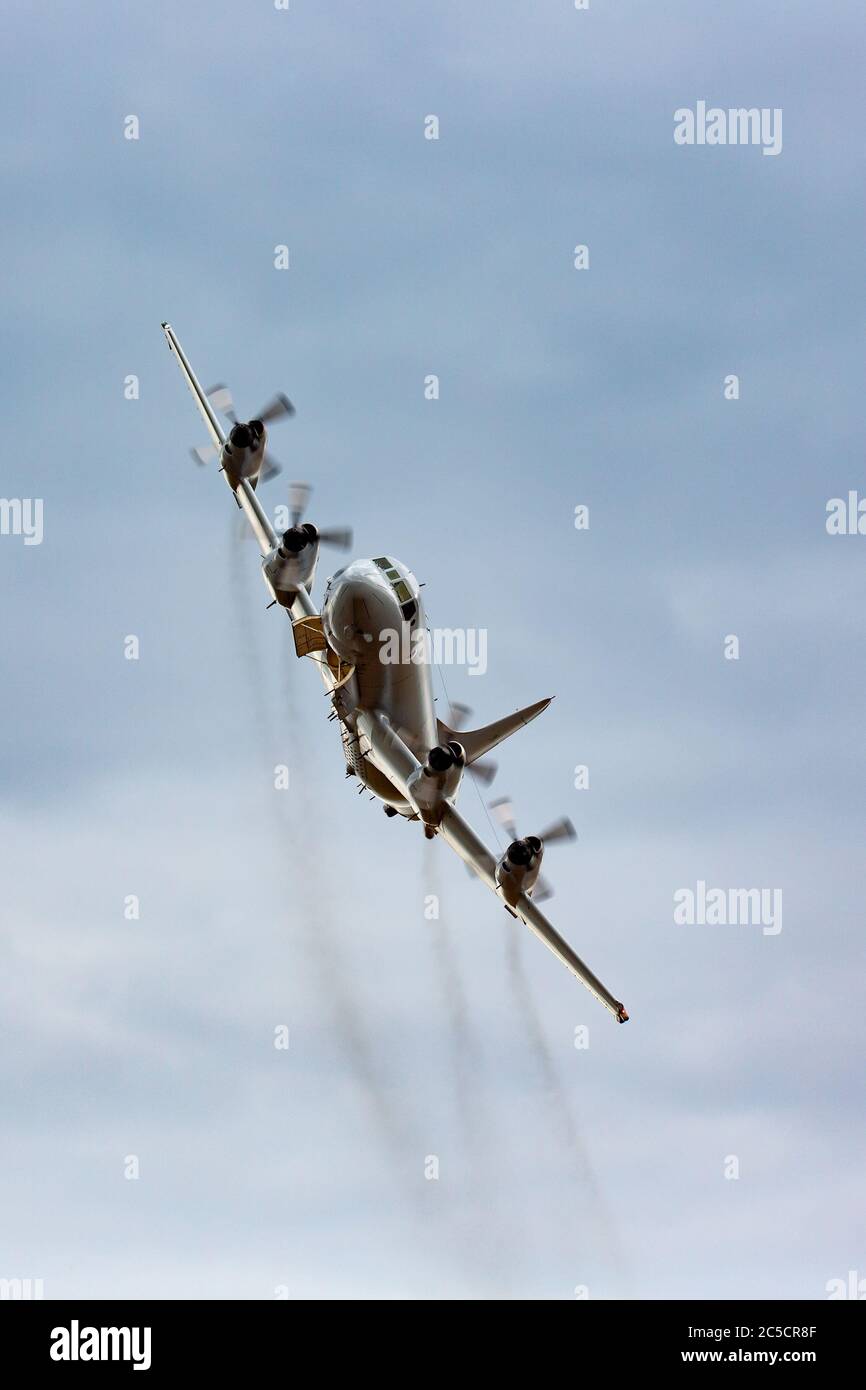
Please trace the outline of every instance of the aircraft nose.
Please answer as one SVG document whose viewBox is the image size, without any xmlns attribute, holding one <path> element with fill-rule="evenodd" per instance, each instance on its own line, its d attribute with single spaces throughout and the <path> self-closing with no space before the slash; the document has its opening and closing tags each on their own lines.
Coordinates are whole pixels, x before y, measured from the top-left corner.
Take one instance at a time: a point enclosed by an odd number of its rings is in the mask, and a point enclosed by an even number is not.
<svg viewBox="0 0 866 1390">
<path fill-rule="evenodd" d="M 363 587 L 355 581 L 349 579 L 342 581 L 328 600 L 323 615 L 329 642 L 343 661 L 353 663 L 372 646 L 377 627 L 368 597 Z"/>
<path fill-rule="evenodd" d="M 368 656 L 377 650 L 387 634 L 395 628 L 395 619 L 387 592 L 380 593 L 365 580 L 346 575 L 338 584 L 326 601 L 322 616 L 329 642 L 342 660 L 356 664 L 359 657 Z"/>
</svg>

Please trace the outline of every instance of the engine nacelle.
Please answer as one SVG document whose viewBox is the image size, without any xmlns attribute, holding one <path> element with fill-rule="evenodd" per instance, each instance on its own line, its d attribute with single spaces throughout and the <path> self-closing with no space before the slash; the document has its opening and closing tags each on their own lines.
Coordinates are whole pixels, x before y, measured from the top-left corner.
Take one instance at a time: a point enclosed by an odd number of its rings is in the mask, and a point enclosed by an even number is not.
<svg viewBox="0 0 866 1390">
<path fill-rule="evenodd" d="M 451 801 L 457 794 L 465 767 L 465 750 L 459 742 L 453 741 L 446 744 L 436 745 L 429 751 L 425 763 L 410 780 L 408 788 L 412 800 L 426 824 L 436 825 L 441 818 L 442 809 L 446 801 Z"/>
<path fill-rule="evenodd" d="M 537 882 L 543 856 L 543 843 L 539 837 L 530 835 L 512 842 L 498 863 L 496 870 L 496 882 L 500 894 L 509 906 L 514 907 L 521 892 L 531 892 Z"/>
<path fill-rule="evenodd" d="M 264 424 L 259 420 L 253 420 L 247 423 L 235 422 L 221 451 L 220 461 L 232 487 L 237 487 L 242 478 L 254 483 L 262 467 L 266 441 L 266 432 Z"/>
<path fill-rule="evenodd" d="M 425 775 L 432 777 L 437 777 L 446 773 L 457 764 L 465 761 L 465 755 L 461 745 L 454 742 L 435 746 L 429 752 L 424 768 Z"/>
<path fill-rule="evenodd" d="M 284 532 L 278 545 L 265 556 L 262 563 L 265 581 L 277 602 L 284 606 L 290 606 L 294 596 L 301 587 L 310 588 L 313 582 L 318 555 L 318 533 L 316 527 L 308 523 L 301 526 L 294 526 Z"/>
</svg>

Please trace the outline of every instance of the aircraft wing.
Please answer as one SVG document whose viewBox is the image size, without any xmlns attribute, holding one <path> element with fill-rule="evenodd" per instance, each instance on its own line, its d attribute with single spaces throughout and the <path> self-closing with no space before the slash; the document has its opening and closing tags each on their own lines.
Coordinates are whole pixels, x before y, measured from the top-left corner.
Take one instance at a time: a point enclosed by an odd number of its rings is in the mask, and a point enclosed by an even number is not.
<svg viewBox="0 0 866 1390">
<path fill-rule="evenodd" d="M 580 980 L 615 1017 L 621 1023 L 628 1020 L 628 1014 L 621 1002 L 617 1001 L 555 929 L 538 906 L 525 894 L 521 894 L 515 909 L 517 915 Z M 453 807 L 449 803 L 445 808 L 440 826 L 440 833 L 470 868 L 496 893 L 497 889 L 495 875 L 497 860 Z"/>
<path fill-rule="evenodd" d="M 225 442 L 225 434 L 206 394 L 200 385 L 170 324 L 163 322 L 162 327 L 169 346 L 177 358 L 182 374 L 200 412 L 210 435 L 212 442 L 218 453 Z"/>
<path fill-rule="evenodd" d="M 185 381 L 194 399 L 218 453 L 221 449 L 226 437 L 207 395 L 201 386 L 170 324 L 164 321 L 161 325 L 169 347 L 176 358 Z M 227 483 L 232 490 L 237 504 L 245 514 L 263 555 L 267 555 L 276 544 L 277 538 L 272 525 L 249 481 L 242 479 L 233 489 L 227 473 L 223 473 Z M 318 617 L 317 611 L 308 592 L 302 588 L 295 594 L 290 606 L 285 610 L 293 622 Z M 318 653 L 311 650 L 311 654 L 319 666 L 327 689 L 333 689 L 335 680 L 327 661 Z"/>
</svg>

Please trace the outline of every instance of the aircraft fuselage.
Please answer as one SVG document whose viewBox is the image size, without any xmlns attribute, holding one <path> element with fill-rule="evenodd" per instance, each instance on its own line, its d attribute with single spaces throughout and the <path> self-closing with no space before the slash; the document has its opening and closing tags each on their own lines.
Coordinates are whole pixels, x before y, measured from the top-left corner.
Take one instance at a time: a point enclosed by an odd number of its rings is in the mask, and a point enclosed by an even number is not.
<svg viewBox="0 0 866 1390">
<path fill-rule="evenodd" d="M 376 742 L 392 731 L 410 752 L 415 763 L 423 767 L 430 752 L 439 742 L 429 661 L 411 658 L 420 649 L 416 638 L 425 633 L 426 623 L 418 581 L 403 563 L 383 556 L 355 561 L 328 580 L 321 612 L 323 634 L 340 659 L 355 670 L 339 692 L 338 713 L 355 746 L 346 748 L 348 766 L 377 796 L 402 814 L 417 814 L 417 797 L 410 798 L 377 766 Z M 418 770 L 407 759 L 405 767 L 407 783 Z M 369 716 L 375 716 L 375 729 L 371 730 Z"/>
</svg>

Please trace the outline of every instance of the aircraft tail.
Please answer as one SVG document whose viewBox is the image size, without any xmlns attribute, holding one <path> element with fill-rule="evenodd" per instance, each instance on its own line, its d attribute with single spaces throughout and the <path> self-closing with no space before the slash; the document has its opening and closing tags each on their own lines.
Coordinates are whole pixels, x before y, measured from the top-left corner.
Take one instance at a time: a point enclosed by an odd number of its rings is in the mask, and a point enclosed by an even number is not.
<svg viewBox="0 0 866 1390">
<path fill-rule="evenodd" d="M 445 743 L 453 740 L 458 742 L 465 748 L 467 765 L 471 764 L 508 737 L 533 720 L 548 707 L 553 697 L 549 697 L 477 730 L 452 730 L 441 720 L 437 720 L 440 740 Z"/>
</svg>

